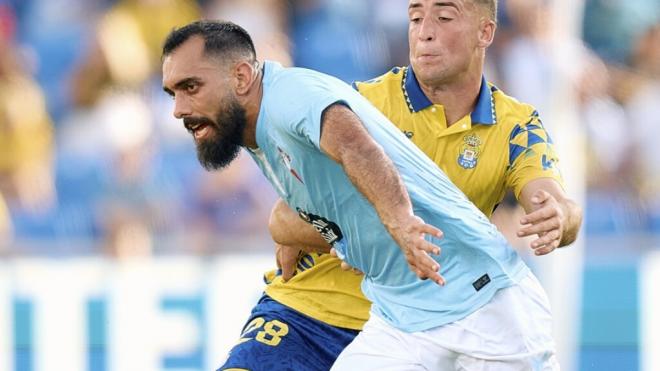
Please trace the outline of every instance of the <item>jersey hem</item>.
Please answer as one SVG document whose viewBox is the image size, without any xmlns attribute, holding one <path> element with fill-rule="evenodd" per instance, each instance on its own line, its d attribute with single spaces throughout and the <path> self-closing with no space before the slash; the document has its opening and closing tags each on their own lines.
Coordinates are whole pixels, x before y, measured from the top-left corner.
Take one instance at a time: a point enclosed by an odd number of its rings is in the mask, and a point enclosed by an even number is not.
<svg viewBox="0 0 660 371">
<path fill-rule="evenodd" d="M 410 333 L 424 331 L 428 330 L 461 320 L 485 305 L 490 301 L 498 290 L 518 284 L 530 271 L 529 267 L 522 265 L 521 269 L 511 275 L 500 278 L 493 281 L 493 285 L 490 285 L 487 292 L 483 293 L 479 298 L 470 304 L 472 310 L 468 311 L 462 310 L 458 311 L 454 311 L 450 314 L 442 315 L 442 319 L 433 319 L 413 324 L 397 324 L 391 321 L 384 315 L 379 312 L 375 303 L 372 307 L 370 314 L 376 316 L 390 325 L 402 331 Z"/>
<path fill-rule="evenodd" d="M 280 295 L 276 292 L 274 293 L 266 287 L 265 294 L 267 295 L 277 302 L 295 311 L 331 326 L 353 330 L 362 330 L 363 327 L 366 320 L 355 320 L 336 318 L 341 316 L 335 316 L 315 310 L 306 305 L 302 300 L 289 300 L 292 298 L 285 298 L 284 295 Z"/>
</svg>

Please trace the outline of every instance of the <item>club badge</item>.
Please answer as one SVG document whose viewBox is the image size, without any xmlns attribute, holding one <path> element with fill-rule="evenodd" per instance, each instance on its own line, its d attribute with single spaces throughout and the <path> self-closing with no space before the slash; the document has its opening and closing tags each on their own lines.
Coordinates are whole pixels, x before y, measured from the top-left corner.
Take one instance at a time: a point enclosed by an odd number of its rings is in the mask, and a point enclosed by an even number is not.
<svg viewBox="0 0 660 371">
<path fill-rule="evenodd" d="M 281 159 L 286 167 L 288 168 L 290 172 L 300 183 L 305 184 L 300 176 L 292 166 L 291 161 L 291 157 L 278 146 L 277 148 Z"/>
<path fill-rule="evenodd" d="M 462 167 L 466 169 L 472 169 L 476 167 L 481 150 L 480 146 L 482 143 L 479 137 L 475 134 L 468 134 L 463 139 L 464 143 L 461 147 L 458 159 L 458 164 Z"/>
</svg>

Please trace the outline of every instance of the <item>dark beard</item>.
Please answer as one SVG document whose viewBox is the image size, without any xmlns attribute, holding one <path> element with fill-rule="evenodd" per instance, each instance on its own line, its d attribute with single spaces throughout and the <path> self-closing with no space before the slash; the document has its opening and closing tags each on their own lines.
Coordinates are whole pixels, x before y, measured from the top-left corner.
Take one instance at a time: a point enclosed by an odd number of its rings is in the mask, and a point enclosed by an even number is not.
<svg viewBox="0 0 660 371">
<path fill-rule="evenodd" d="M 231 100 L 226 109 L 221 111 L 216 118 L 216 123 L 206 118 L 188 118 L 183 120 L 186 127 L 199 123 L 203 123 L 210 126 L 212 131 L 207 139 L 201 139 L 197 144 L 197 156 L 200 163 L 205 169 L 209 171 L 222 169 L 229 165 L 239 155 L 242 142 L 242 137 L 246 124 L 246 114 L 244 109 L 235 100 Z"/>
</svg>

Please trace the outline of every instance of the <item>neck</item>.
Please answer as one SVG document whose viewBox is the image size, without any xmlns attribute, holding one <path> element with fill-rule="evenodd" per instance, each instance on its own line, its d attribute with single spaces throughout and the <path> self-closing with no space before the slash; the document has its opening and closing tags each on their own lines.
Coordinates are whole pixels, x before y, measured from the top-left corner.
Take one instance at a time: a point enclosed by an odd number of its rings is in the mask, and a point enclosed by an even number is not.
<svg viewBox="0 0 660 371">
<path fill-rule="evenodd" d="M 433 82 L 418 81 L 422 90 L 432 103 L 441 105 L 444 107 L 447 124 L 448 127 L 454 124 L 474 110 L 480 90 L 482 77 L 482 67 L 476 71 L 466 71 L 464 75 L 449 81 Z"/>
<path fill-rule="evenodd" d="M 263 85 L 262 83 L 263 71 L 260 67 L 257 71 L 256 76 L 248 93 L 244 98 L 243 106 L 246 114 L 246 127 L 243 136 L 243 143 L 245 147 L 252 149 L 258 148 L 256 140 L 256 132 L 258 117 L 261 105 L 263 94 Z"/>
</svg>

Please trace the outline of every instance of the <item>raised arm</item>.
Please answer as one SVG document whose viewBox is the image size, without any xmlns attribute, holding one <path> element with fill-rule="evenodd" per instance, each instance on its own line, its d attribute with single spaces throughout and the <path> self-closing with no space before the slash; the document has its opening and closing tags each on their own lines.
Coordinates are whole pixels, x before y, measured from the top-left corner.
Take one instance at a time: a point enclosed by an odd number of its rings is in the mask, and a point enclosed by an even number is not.
<svg viewBox="0 0 660 371">
<path fill-rule="evenodd" d="M 438 272 L 439 264 L 427 254 L 440 254 L 440 248 L 424 239 L 424 234 L 430 234 L 439 238 L 443 235 L 440 230 L 430 225 L 425 224 L 423 220 L 413 214 L 412 205 L 408 193 L 396 168 L 379 144 L 375 142 L 354 112 L 343 104 L 333 104 L 323 112 L 320 144 L 321 150 L 342 166 L 350 180 L 374 207 L 385 227 L 402 250 L 411 269 L 422 279 L 430 278 L 439 284 L 444 284 L 444 279 Z"/>
</svg>

